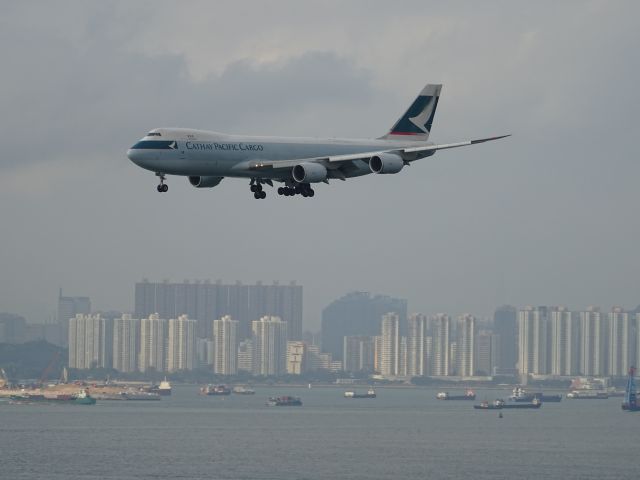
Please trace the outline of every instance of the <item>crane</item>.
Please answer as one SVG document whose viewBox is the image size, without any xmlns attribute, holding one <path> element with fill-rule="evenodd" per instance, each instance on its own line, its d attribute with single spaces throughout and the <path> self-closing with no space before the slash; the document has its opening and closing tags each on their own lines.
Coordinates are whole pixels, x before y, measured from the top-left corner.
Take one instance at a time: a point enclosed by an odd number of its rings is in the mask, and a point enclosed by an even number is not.
<svg viewBox="0 0 640 480">
<path fill-rule="evenodd" d="M 48 376 L 51 371 L 55 365 L 60 355 L 60 353 L 57 349 L 53 354 L 47 366 L 42 373 L 39 382 L 40 385 L 44 384 L 44 383 Z"/>
</svg>

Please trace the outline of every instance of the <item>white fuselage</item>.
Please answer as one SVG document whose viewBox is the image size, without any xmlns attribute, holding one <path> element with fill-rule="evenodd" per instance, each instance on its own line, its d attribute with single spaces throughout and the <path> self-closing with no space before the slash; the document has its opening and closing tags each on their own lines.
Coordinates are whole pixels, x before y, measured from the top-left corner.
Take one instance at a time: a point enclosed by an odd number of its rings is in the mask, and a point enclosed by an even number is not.
<svg viewBox="0 0 640 480">
<path fill-rule="evenodd" d="M 285 181 L 291 180 L 291 168 L 273 168 L 256 170 L 255 164 L 265 160 L 273 162 L 310 159 L 380 150 L 400 149 L 411 146 L 432 145 L 427 142 L 373 139 L 339 139 L 251 136 L 231 135 L 199 130 L 171 128 L 161 128 L 152 131 L 128 150 L 127 155 L 132 162 L 145 169 L 164 174 L 188 176 L 235 177 L 270 179 Z M 354 177 L 368 174 L 372 172 L 366 159 L 357 159 L 345 164 L 335 165 L 335 171 L 340 167 L 340 172 L 332 175 L 332 165 L 327 164 L 330 178 Z M 404 160 L 410 161 L 433 154 L 433 151 L 405 157 Z"/>
</svg>

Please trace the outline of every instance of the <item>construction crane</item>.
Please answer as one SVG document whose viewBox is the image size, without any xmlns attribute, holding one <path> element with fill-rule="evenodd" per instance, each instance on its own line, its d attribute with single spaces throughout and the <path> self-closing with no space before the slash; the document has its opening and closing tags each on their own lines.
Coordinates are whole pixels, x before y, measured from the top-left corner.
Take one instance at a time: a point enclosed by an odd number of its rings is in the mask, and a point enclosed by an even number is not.
<svg viewBox="0 0 640 480">
<path fill-rule="evenodd" d="M 633 366 L 629 368 L 629 372 L 626 390 L 624 400 L 622 405 L 622 409 L 628 411 L 640 411 L 640 407 L 637 402 L 637 392 L 634 378 L 636 369 Z"/>
<path fill-rule="evenodd" d="M 42 373 L 38 383 L 41 385 L 43 385 L 52 369 L 53 369 L 60 355 L 60 353 L 57 349 L 53 354 L 47 366 Z"/>
</svg>

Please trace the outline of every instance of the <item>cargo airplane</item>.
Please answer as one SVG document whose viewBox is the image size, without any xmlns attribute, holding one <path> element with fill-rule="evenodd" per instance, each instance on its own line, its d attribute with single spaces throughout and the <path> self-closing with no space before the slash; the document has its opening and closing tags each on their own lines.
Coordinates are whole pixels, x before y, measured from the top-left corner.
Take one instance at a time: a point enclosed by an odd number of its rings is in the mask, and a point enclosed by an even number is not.
<svg viewBox="0 0 640 480">
<path fill-rule="evenodd" d="M 215 187 L 226 177 L 248 179 L 255 199 L 266 199 L 265 185 L 273 186 L 275 181 L 283 184 L 277 190 L 279 195 L 314 197 L 312 185 L 334 179 L 344 180 L 369 174 L 396 174 L 414 161 L 433 155 L 436 151 L 487 142 L 510 136 L 505 135 L 445 144 L 435 144 L 428 142 L 442 86 L 429 83 L 387 134 L 376 139 L 348 139 L 250 136 L 232 135 L 208 131 L 179 128 L 159 128 L 151 131 L 127 151 L 128 158 L 137 165 L 153 172 L 159 177 L 158 192 L 167 192 L 166 175 L 187 176 L 191 185 L 197 188 Z"/>
</svg>

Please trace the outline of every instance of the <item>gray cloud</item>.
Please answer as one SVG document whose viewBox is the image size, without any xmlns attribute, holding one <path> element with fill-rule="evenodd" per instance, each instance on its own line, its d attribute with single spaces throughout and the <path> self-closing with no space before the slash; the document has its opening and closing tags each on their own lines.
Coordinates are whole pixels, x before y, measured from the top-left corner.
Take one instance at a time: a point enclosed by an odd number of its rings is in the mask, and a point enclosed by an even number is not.
<svg viewBox="0 0 640 480">
<path fill-rule="evenodd" d="M 332 9 L 310 6 L 308 14 L 287 3 L 244 15 L 242 38 L 234 39 L 230 20 L 247 6 L 190 4 L 200 12 L 197 18 L 173 3 L 75 3 L 11 4 L 0 19 L 0 145 L 0 225 L 0 310 L 16 311 L 38 321 L 53 309 L 58 286 L 73 294 L 89 294 L 98 308 L 131 308 L 133 283 L 140 278 L 203 278 L 250 281 L 295 278 L 306 286 L 306 315 L 315 325 L 322 305 L 351 289 L 365 289 L 407 297 L 412 310 L 487 313 L 497 304 L 565 303 L 571 306 L 623 304 L 631 307 L 640 302 L 637 286 L 637 179 L 640 173 L 634 140 L 639 108 L 636 3 L 571 2 L 523 8 L 503 3 L 488 3 L 481 13 L 462 5 L 414 3 L 402 11 L 382 5 L 348 4 L 337 17 Z M 320 187 L 313 201 L 275 198 L 255 203 L 243 181 L 227 180 L 212 191 L 195 191 L 180 178 L 170 178 L 171 194 L 160 197 L 154 191 L 154 176 L 131 165 L 123 155 L 128 146 L 150 128 L 169 125 L 261 134 L 374 136 L 384 133 L 426 80 L 445 82 L 433 136 L 438 142 L 512 131 L 511 140 L 441 153 L 394 176 L 379 176 Z"/>
</svg>

